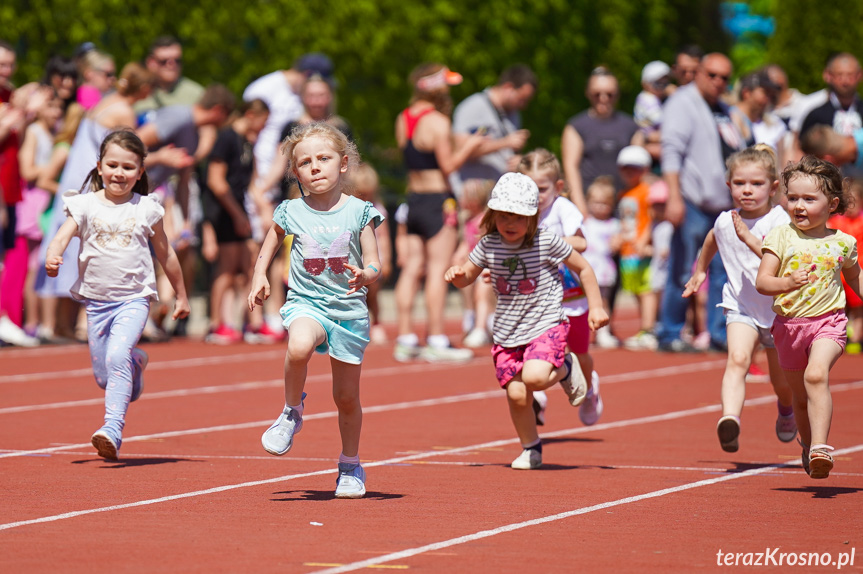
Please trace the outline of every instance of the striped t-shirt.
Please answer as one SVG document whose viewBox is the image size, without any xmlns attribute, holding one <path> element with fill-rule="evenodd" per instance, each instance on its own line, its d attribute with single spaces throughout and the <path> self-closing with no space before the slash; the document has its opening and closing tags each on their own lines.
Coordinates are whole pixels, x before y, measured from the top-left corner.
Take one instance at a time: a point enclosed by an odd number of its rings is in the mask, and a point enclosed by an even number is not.
<svg viewBox="0 0 863 574">
<path fill-rule="evenodd" d="M 470 255 L 470 261 L 480 267 L 490 270 L 493 287 L 498 299 L 494 318 L 493 337 L 495 344 L 510 348 L 528 344 L 549 329 L 566 320 L 561 302 L 563 291 L 557 268 L 571 254 L 572 248 L 558 236 L 547 231 L 540 230 L 535 238 L 533 247 L 512 246 L 504 243 L 498 233 L 483 236 Z"/>
</svg>

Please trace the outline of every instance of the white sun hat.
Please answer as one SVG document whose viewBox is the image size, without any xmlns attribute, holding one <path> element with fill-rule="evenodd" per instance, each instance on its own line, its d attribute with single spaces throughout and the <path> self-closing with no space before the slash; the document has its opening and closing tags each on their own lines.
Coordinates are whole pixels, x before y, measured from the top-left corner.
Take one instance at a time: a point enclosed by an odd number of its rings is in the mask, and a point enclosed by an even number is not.
<svg viewBox="0 0 863 574">
<path fill-rule="evenodd" d="M 539 192 L 536 184 L 529 176 L 518 173 L 505 173 L 498 181 L 493 188 L 487 205 L 489 209 L 526 216 L 532 216 L 537 213 Z"/>
</svg>

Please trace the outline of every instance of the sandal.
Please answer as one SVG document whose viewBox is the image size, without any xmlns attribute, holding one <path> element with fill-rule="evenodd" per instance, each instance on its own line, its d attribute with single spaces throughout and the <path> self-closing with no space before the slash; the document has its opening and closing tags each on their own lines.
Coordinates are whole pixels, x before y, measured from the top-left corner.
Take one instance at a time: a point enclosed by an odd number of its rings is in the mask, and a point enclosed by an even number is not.
<svg viewBox="0 0 863 574">
<path fill-rule="evenodd" d="M 827 478 L 834 465 L 833 457 L 828 452 L 834 450 L 831 446 L 824 444 L 810 446 L 809 453 L 809 473 L 811 478 L 816 479 L 820 479 Z"/>
<path fill-rule="evenodd" d="M 738 417 L 731 415 L 726 415 L 720 418 L 717 427 L 717 432 L 721 447 L 726 452 L 737 452 L 739 447 L 738 440 L 740 432 L 740 425 Z"/>
</svg>

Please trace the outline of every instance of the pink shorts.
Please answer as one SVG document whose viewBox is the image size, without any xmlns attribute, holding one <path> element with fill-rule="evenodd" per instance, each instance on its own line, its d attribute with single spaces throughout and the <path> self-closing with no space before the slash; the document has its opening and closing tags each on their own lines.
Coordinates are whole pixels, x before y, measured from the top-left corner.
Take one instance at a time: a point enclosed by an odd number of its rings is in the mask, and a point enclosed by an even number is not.
<svg viewBox="0 0 863 574">
<path fill-rule="evenodd" d="M 549 329 L 528 344 L 513 348 L 506 348 L 499 345 L 494 345 L 491 350 L 496 369 L 496 376 L 502 389 L 523 369 L 526 360 L 542 360 L 551 364 L 556 368 L 563 364 L 566 351 L 568 323 L 562 323 Z"/>
<path fill-rule="evenodd" d="M 826 338 L 835 341 L 844 352 L 847 336 L 847 318 L 844 311 L 839 310 L 815 317 L 789 318 L 777 315 L 771 329 L 781 368 L 792 371 L 806 370 L 811 346 L 818 339 Z"/>
<path fill-rule="evenodd" d="M 581 315 L 568 317 L 569 321 L 569 326 L 567 334 L 567 344 L 572 352 L 578 354 L 585 354 L 589 352 L 590 336 L 590 329 L 588 321 L 588 313 L 586 312 Z"/>
</svg>

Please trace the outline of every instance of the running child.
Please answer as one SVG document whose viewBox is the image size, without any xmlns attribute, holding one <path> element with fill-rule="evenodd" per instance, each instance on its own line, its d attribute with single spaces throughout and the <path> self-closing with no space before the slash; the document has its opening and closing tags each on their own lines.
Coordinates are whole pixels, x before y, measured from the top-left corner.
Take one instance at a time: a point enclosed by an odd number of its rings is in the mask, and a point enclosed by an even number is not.
<svg viewBox="0 0 863 574">
<path fill-rule="evenodd" d="M 302 429 L 306 377 L 312 352 L 329 353 L 333 375 L 333 396 L 338 410 L 342 449 L 338 464 L 336 498 L 359 498 L 365 495 L 365 474 L 358 455 L 362 417 L 359 392 L 360 373 L 365 349 L 369 342 L 369 322 L 365 287 L 379 278 L 381 265 L 374 231 L 384 218 L 372 204 L 346 194 L 346 177 L 360 161 L 355 145 L 339 130 L 322 121 L 298 127 L 285 141 L 282 152 L 288 157 L 290 172 L 298 181 L 303 197 L 282 202 L 274 212 L 272 226 L 265 239 L 255 266 L 248 302 L 250 311 L 271 296 L 267 270 L 286 234 L 292 234 L 289 288 L 286 302 L 280 311 L 287 334 L 287 350 L 285 362 L 285 405 L 282 413 L 262 436 L 263 449 L 274 455 L 284 455 L 291 449 L 294 435 Z"/>
<path fill-rule="evenodd" d="M 769 366 L 770 380 L 778 399 L 775 431 L 780 441 L 789 443 L 796 436 L 797 428 L 792 407 L 792 394 L 781 368 L 770 329 L 775 316 L 770 298 L 756 291 L 755 280 L 761 260 L 762 238 L 775 228 L 789 224 L 789 216 L 780 205 L 772 206 L 770 202 L 778 187 L 775 155 L 771 147 L 761 144 L 733 154 L 727 161 L 727 182 L 736 208 L 720 214 L 704 241 L 693 275 L 686 284 L 683 296 L 690 297 L 696 293 L 706 280 L 708 267 L 718 250 L 728 273 L 721 305 L 725 310 L 728 340 L 728 356 L 721 389 L 722 415 L 718 422 L 717 432 L 721 448 L 727 452 L 735 452 L 739 449 L 740 420 L 745 398 L 745 378 L 759 345 L 764 346 Z"/>
<path fill-rule="evenodd" d="M 70 190 L 63 195 L 67 217 L 48 246 L 45 266 L 48 277 L 56 277 L 63 262 L 62 255 L 73 236 L 79 236 L 78 277 L 71 289 L 72 296 L 83 302 L 87 316 L 88 340 L 96 382 L 105 392 L 105 424 L 91 436 L 91 441 L 101 457 L 111 460 L 118 458 L 128 405 L 139 398 L 143 390 L 143 372 L 148 362 L 148 355 L 136 345 L 141 336 L 149 313 L 150 300 L 158 297 L 150 245 L 176 292 L 173 316 L 174 320 L 187 316 L 190 309 L 178 259 L 166 236 L 162 221 L 164 210 L 154 198 L 148 196 L 149 185 L 144 166 L 146 147 L 133 131 L 119 130 L 108 134 L 102 142 L 96 167 L 90 171 L 79 191 Z M 83 192 L 89 182 L 89 193 Z"/>
<path fill-rule="evenodd" d="M 556 156 L 548 150 L 540 148 L 524 155 L 518 166 L 518 172 L 529 176 L 538 187 L 539 228 L 558 235 L 576 251 L 584 252 L 588 244 L 582 231 L 583 215 L 571 201 L 561 196 L 565 184 L 560 163 Z M 583 424 L 590 426 L 597 422 L 603 412 L 603 404 L 599 391 L 599 378 L 594 368 L 594 361 L 589 352 L 590 334 L 591 329 L 588 323 L 588 303 L 585 290 L 563 262 L 558 268 L 563 287 L 563 308 L 568 321 L 566 343 L 577 359 L 582 374 L 587 382 L 587 394 L 579 409 L 579 417 Z M 541 390 L 534 393 L 537 424 L 544 424 L 544 413 L 546 398 Z"/>
<path fill-rule="evenodd" d="M 578 274 L 589 304 L 588 324 L 591 329 L 597 329 L 609 321 L 603 308 L 595 275 L 586 260 L 559 236 L 539 228 L 538 200 L 539 192 L 536 184 L 529 176 L 518 173 L 507 173 L 501 177 L 493 189 L 483 221 L 484 234 L 464 265 L 452 266 L 445 274 L 446 281 L 462 288 L 474 282 L 485 269 L 489 269 L 493 286 L 498 298 L 493 331 L 494 344 L 491 350 L 499 383 L 506 390 L 511 418 L 524 451 L 510 464 L 512 468 L 525 470 L 538 468 L 542 463 L 542 446 L 532 405 L 534 392 L 544 390 L 558 383 L 563 387 L 572 405 L 579 406 L 585 399 L 587 384 L 574 353 L 566 353 L 568 324 L 562 304 L 563 287 L 557 268 L 562 262 Z"/>
<path fill-rule="evenodd" d="M 760 293 L 773 296 L 775 317 L 772 329 L 780 363 L 792 391 L 794 412 L 800 436 L 803 468 L 814 479 L 826 478 L 834 464 L 827 441 L 832 417 L 832 399 L 829 388 L 829 371 L 845 349 L 847 318 L 844 311 L 846 302 L 840 272 L 856 296 L 861 296 L 860 279 L 856 239 L 842 231 L 829 229 L 826 223 L 832 214 L 843 214 L 848 207 L 849 197 L 839 168 L 823 160 L 806 155 L 800 162 L 789 165 L 782 174 L 791 223 L 772 230 L 763 241 L 762 259 L 755 284 Z"/>
</svg>

